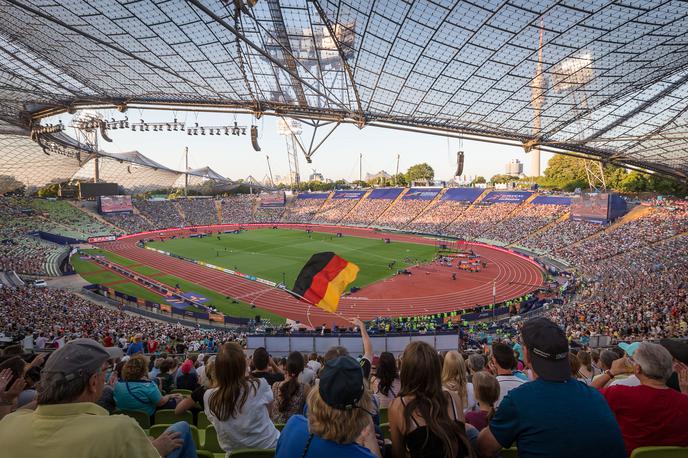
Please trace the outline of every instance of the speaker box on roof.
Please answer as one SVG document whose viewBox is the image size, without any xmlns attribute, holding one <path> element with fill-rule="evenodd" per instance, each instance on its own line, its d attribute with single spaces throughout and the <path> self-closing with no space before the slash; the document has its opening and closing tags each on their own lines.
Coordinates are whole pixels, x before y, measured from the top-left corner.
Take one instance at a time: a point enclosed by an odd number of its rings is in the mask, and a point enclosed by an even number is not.
<svg viewBox="0 0 688 458">
<path fill-rule="evenodd" d="M 261 149 L 258 143 L 258 135 L 257 126 L 253 125 L 252 127 L 251 125 L 250 132 L 252 145 L 255 151 L 261 151 Z"/>
</svg>

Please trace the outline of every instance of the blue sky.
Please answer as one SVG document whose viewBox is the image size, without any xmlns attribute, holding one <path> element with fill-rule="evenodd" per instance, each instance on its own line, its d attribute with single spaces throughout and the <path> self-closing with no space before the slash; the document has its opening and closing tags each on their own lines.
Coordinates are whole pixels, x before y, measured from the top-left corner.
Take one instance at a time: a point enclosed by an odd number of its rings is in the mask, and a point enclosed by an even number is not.
<svg viewBox="0 0 688 458">
<path fill-rule="evenodd" d="M 250 174 L 260 181 L 267 173 L 266 154 L 270 156 L 273 175 L 288 175 L 288 166 L 285 139 L 277 133 L 277 117 L 265 116 L 257 121 L 261 152 L 254 152 L 249 136 L 192 136 L 178 132 L 133 132 L 129 130 L 111 130 L 112 143 L 101 142 L 100 148 L 113 153 L 136 150 L 164 165 L 179 170 L 184 168 L 183 155 L 184 147 L 188 146 L 190 167 L 196 168 L 208 165 L 221 174 L 233 179 L 245 178 Z M 363 175 L 383 170 L 393 174 L 396 166 L 396 155 L 400 154 L 400 172 L 414 164 L 427 161 L 433 168 L 437 179 L 451 179 L 456 168 L 456 153 L 460 146 L 458 139 L 372 127 L 361 129 L 349 124 L 339 126 L 314 155 L 312 164 L 307 164 L 301 154 L 300 159 L 301 176 L 307 178 L 314 168 L 327 178 L 353 180 L 359 177 L 359 153 L 363 153 Z M 530 156 L 525 154 L 522 148 L 464 140 L 463 147 L 465 158 L 464 174 L 471 176 L 480 175 L 488 178 L 497 173 L 504 173 L 504 165 L 512 159 L 519 158 L 524 164 L 524 173 L 529 174 Z M 138 122 L 141 118 L 148 122 L 172 122 L 174 117 L 188 125 L 231 125 L 236 120 L 241 126 L 257 122 L 249 115 L 179 112 L 130 109 L 126 114 L 131 122 Z M 123 119 L 124 115 L 113 110 L 100 111 L 106 119 Z M 310 141 L 310 127 L 304 125 L 303 141 Z M 542 171 L 551 154 L 542 153 Z M 318 139 L 328 131 L 327 126 L 318 132 Z M 70 117 L 65 115 L 60 118 L 69 126 Z M 68 127 L 67 133 L 74 136 L 74 130 Z"/>
</svg>

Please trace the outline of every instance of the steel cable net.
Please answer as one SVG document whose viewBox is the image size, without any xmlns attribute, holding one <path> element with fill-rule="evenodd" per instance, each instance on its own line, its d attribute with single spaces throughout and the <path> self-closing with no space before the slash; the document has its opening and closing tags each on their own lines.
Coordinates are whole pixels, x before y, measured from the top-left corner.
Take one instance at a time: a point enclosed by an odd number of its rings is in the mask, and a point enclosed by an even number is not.
<svg viewBox="0 0 688 458">
<path fill-rule="evenodd" d="M 203 105 L 316 118 L 338 119 L 363 125 L 381 123 L 483 135 L 539 144 L 683 177 L 688 173 L 688 45 L 688 3 L 677 1 L 456 1 L 274 0 L 242 1 L 237 14 L 236 2 L 190 0 L 186 1 L 88 2 L 79 0 L 49 1 L 6 0 L 0 10 L 0 118 L 15 123 L 49 108 L 64 109 L 72 104 L 112 105 L 117 103 Z"/>
</svg>

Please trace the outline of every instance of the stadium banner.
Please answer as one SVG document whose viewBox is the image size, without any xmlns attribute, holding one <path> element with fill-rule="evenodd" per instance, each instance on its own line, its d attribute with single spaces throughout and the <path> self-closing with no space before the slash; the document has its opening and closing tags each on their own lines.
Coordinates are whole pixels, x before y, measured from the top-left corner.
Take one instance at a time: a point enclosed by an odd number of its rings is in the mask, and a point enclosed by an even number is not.
<svg viewBox="0 0 688 458">
<path fill-rule="evenodd" d="M 340 190 L 335 192 L 333 199 L 344 199 L 357 200 L 363 197 L 367 191 L 365 190 Z"/>
<path fill-rule="evenodd" d="M 410 188 L 408 192 L 402 197 L 402 200 L 433 200 L 441 190 L 441 188 Z"/>
<path fill-rule="evenodd" d="M 284 207 L 286 202 L 286 194 L 282 191 L 277 192 L 265 192 L 260 194 L 259 197 L 260 207 Z"/>
<path fill-rule="evenodd" d="M 573 200 L 569 197 L 559 196 L 543 196 L 541 195 L 536 197 L 531 202 L 531 204 L 536 205 L 561 205 L 570 206 Z"/>
<path fill-rule="evenodd" d="M 389 199 L 391 200 L 396 199 L 403 190 L 403 188 L 378 188 L 374 189 L 368 197 L 368 199 Z"/>
<path fill-rule="evenodd" d="M 483 202 L 494 203 L 520 203 L 528 199 L 533 193 L 532 191 L 491 191 L 483 200 Z"/>
<path fill-rule="evenodd" d="M 484 191 L 484 189 L 478 188 L 449 188 L 446 192 L 441 198 L 441 200 L 457 201 L 464 202 L 468 202 L 473 203 Z"/>
<path fill-rule="evenodd" d="M 329 193 L 319 193 L 303 192 L 305 193 L 300 193 L 297 195 L 297 199 L 326 199 L 329 195 Z"/>
<path fill-rule="evenodd" d="M 112 196 L 98 196 L 98 212 L 102 214 L 119 213 L 129 213 L 133 212 L 132 200 L 130 195 L 116 195 Z"/>
<path fill-rule="evenodd" d="M 87 239 L 88 243 L 95 243 L 106 242 L 115 241 L 117 237 L 113 235 L 109 235 L 107 236 L 90 237 Z"/>
</svg>

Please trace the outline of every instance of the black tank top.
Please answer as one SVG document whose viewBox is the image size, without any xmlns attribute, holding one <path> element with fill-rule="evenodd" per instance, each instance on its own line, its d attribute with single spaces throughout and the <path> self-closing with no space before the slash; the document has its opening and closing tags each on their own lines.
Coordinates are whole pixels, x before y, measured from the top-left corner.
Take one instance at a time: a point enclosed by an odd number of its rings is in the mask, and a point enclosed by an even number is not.
<svg viewBox="0 0 688 458">
<path fill-rule="evenodd" d="M 409 453 L 411 458 L 444 458 L 444 445 L 440 438 L 428 429 L 427 426 L 420 426 L 411 414 L 411 418 L 416 428 L 404 436 L 404 443 Z M 469 455 L 463 442 L 459 441 L 456 458 L 461 458 Z M 458 418 L 455 405 L 452 398 L 450 398 L 455 422 L 459 423 L 463 430 L 465 426 Z M 403 398 L 400 398 L 403 405 L 406 406 Z"/>
</svg>

